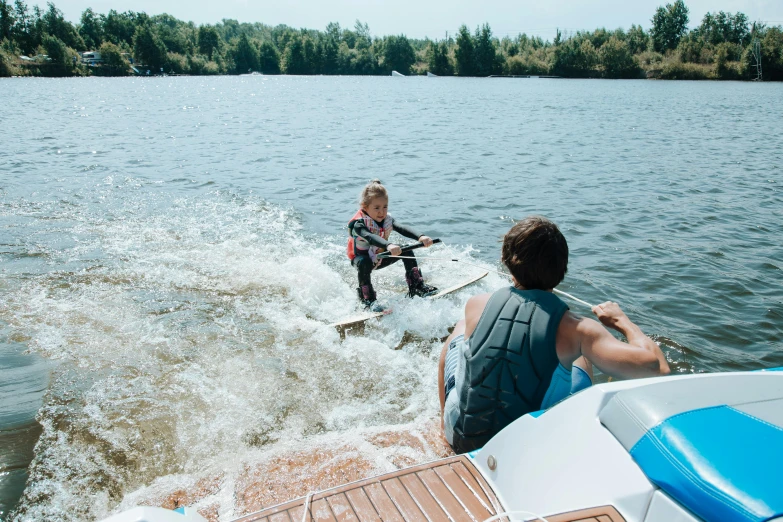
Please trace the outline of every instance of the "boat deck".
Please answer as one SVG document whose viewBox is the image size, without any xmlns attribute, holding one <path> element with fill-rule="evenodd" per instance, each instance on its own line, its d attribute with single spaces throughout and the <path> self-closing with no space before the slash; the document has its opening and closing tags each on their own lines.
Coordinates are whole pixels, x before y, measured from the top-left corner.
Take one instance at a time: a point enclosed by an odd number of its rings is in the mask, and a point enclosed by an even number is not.
<svg viewBox="0 0 783 522">
<path fill-rule="evenodd" d="M 304 516 L 305 497 L 259 511 L 240 518 L 234 522 L 290 522 L 311 521 L 328 522 L 347 521 L 374 522 L 465 521 L 480 522 L 504 511 L 491 488 L 466 456 L 459 455 L 345 485 L 313 494 L 308 504 L 308 516 Z M 549 522 L 625 522 L 623 518 L 611 505 L 546 517 Z"/>
</svg>

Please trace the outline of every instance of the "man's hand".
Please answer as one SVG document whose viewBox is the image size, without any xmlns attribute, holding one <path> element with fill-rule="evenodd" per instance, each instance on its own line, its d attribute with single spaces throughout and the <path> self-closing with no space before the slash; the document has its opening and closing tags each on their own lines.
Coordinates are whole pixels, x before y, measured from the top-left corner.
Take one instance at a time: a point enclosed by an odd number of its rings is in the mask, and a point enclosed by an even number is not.
<svg viewBox="0 0 783 522">
<path fill-rule="evenodd" d="M 422 236 L 417 240 L 422 243 L 424 247 L 428 247 L 432 246 L 433 242 L 433 241 L 430 237 L 426 236 Z"/>
<path fill-rule="evenodd" d="M 401 247 L 395 244 L 388 244 L 387 249 L 393 257 L 394 256 L 399 256 L 403 253 Z"/>
<path fill-rule="evenodd" d="M 618 304 L 614 302 L 608 301 L 597 305 L 592 308 L 592 312 L 597 316 L 601 323 L 610 328 L 617 330 L 621 330 L 624 325 L 623 323 L 627 323 L 629 320 L 625 313 L 620 308 Z"/>
<path fill-rule="evenodd" d="M 630 320 L 617 303 L 608 301 L 595 306 L 591 309 L 603 325 L 619 332 L 626 337 L 627 343 L 614 338 L 609 332 L 591 320 L 582 322 L 581 344 L 582 354 L 603 372 L 618 378 L 631 378 L 667 375 L 670 371 L 667 360 L 658 345 L 642 332 L 640 328 Z"/>
</svg>

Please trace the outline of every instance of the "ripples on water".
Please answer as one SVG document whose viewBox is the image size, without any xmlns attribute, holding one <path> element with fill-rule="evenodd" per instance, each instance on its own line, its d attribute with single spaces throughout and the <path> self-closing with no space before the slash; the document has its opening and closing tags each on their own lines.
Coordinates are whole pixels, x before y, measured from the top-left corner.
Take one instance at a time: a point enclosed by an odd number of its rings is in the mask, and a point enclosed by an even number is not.
<svg viewBox="0 0 783 522">
<path fill-rule="evenodd" d="M 325 325 L 354 311 L 354 275 L 344 258 L 344 226 L 364 182 L 379 176 L 391 191 L 391 213 L 446 241 L 445 253 L 497 268 L 498 240 L 515 219 L 536 212 L 557 221 L 569 241 L 572 262 L 563 289 L 591 302 L 615 299 L 643 329 L 661 343 L 677 371 L 739 370 L 783 365 L 783 293 L 780 238 L 783 231 L 781 85 L 731 83 L 286 77 L 194 78 L 164 79 L 4 80 L 0 160 L 0 369 L 0 438 L 22 442 L 0 455 L 0 511 L 13 504 L 27 471 L 30 477 L 13 519 L 92 519 L 139 502 L 159 502 L 183 490 L 185 500 L 225 519 L 277 497 L 253 490 L 267 481 L 284 491 L 285 471 L 304 459 L 332 459 L 324 473 L 355 468 L 366 474 L 436 457 L 441 450 L 432 436 L 437 410 L 435 378 L 439 339 L 459 316 L 467 294 L 439 302 L 402 300 L 395 292 L 405 288 L 401 267 L 378 273 L 378 286 L 394 304 L 395 314 L 344 341 Z M 423 262 L 425 275 L 440 287 L 473 274 L 474 268 L 433 260 Z M 474 290 L 490 290 L 504 283 L 493 275 Z"/>
</svg>

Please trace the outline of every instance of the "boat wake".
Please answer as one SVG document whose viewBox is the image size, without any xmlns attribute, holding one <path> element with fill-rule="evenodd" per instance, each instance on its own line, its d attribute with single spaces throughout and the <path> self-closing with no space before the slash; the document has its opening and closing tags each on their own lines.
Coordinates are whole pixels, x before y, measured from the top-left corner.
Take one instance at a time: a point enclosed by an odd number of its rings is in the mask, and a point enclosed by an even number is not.
<svg viewBox="0 0 783 522">
<path fill-rule="evenodd" d="M 211 518 L 230 518 L 298 494 L 442 456 L 448 452 L 438 435 L 436 367 L 441 339 L 460 315 L 468 294 L 437 301 L 403 299 L 403 267 L 386 269 L 375 277 L 380 295 L 394 305 L 394 315 L 367 326 L 363 334 L 343 339 L 327 324 L 356 311 L 355 274 L 344 256 L 343 237 L 308 234 L 295 211 L 217 191 L 195 197 L 119 196 L 120 190 L 110 190 L 101 196 L 118 199 L 100 211 L 53 203 L 44 212 L 59 223 L 63 236 L 31 236 L 42 255 L 8 280 L 8 299 L 0 308 L 0 319 L 25 338 L 28 350 L 56 362 L 38 419 L 43 428 L 22 500 L 10 519 L 96 519 L 140 503 L 165 506 L 194 505 Z M 422 267 L 429 281 L 442 288 L 476 270 L 423 260 Z M 488 290 L 503 283 L 491 276 L 472 291 Z M 450 250 L 449 255 L 470 256 L 470 248 Z"/>
</svg>

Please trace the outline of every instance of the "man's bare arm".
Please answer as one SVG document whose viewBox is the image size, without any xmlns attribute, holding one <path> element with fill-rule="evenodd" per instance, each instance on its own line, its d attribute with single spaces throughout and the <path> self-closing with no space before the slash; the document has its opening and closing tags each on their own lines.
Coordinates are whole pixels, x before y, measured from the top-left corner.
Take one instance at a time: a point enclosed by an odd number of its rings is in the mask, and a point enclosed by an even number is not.
<svg viewBox="0 0 783 522">
<path fill-rule="evenodd" d="M 618 331 L 626 337 L 627 343 L 618 340 L 595 320 L 580 317 L 577 329 L 581 347 L 581 353 L 603 372 L 609 375 L 620 378 L 634 378 L 666 375 L 671 372 L 664 355 L 658 346 L 648 337 L 625 314 L 616 303 L 606 302 L 594 307 L 593 311 L 603 325 Z"/>
</svg>

